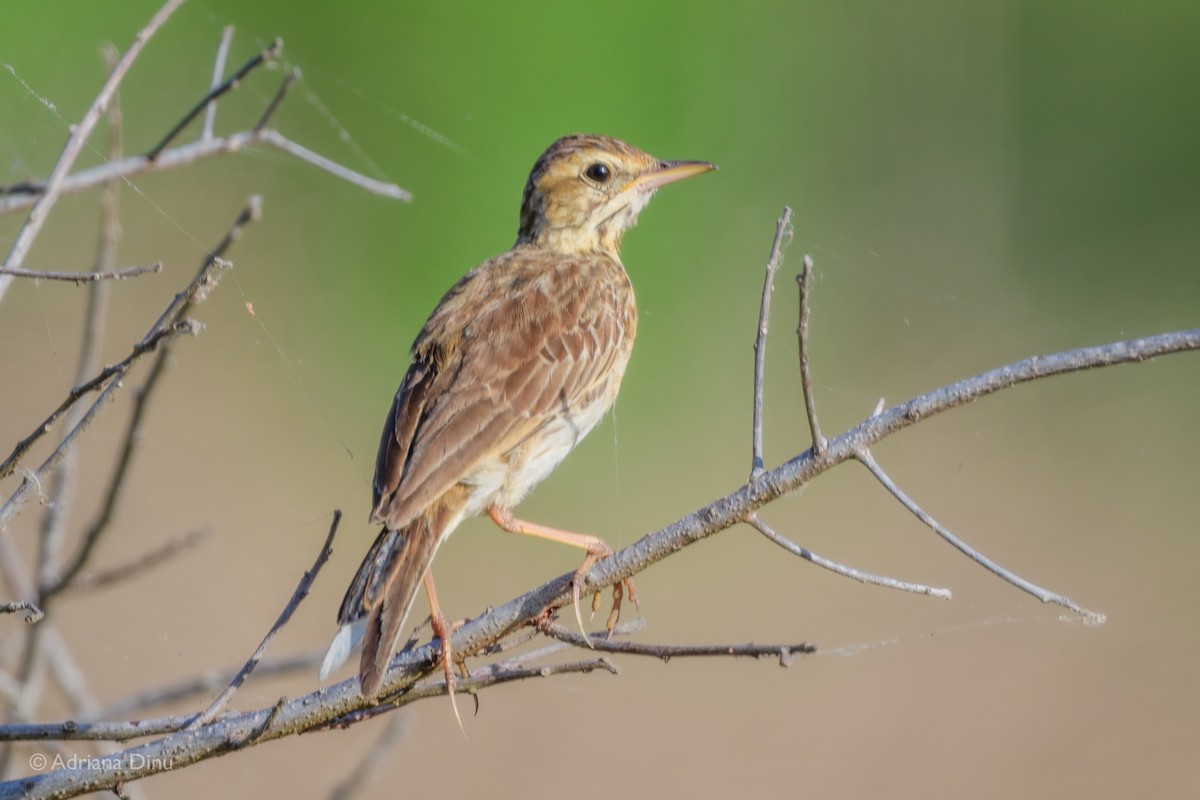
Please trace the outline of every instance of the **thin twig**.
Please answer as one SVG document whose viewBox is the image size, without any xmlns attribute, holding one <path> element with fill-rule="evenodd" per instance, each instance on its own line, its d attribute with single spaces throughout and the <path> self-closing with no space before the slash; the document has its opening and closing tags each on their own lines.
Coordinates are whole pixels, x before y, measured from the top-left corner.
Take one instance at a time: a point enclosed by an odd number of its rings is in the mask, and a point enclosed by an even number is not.
<svg viewBox="0 0 1200 800">
<path fill-rule="evenodd" d="M 203 301 L 211 289 L 216 286 L 221 271 L 233 266 L 221 258 L 231 246 L 239 240 L 245 227 L 251 222 L 260 220 L 262 215 L 262 200 L 260 195 L 252 195 L 218 244 L 206 255 L 196 275 L 184 291 L 178 293 L 151 329 L 152 332 L 185 315 L 192 305 Z"/>
<path fill-rule="evenodd" d="M 294 82 L 300 78 L 301 72 L 299 68 L 291 68 L 285 75 L 277 91 L 253 129 L 256 133 L 266 127 L 268 123 L 282 103 L 288 91 Z"/>
<path fill-rule="evenodd" d="M 0 532 L 4 531 L 8 524 L 35 492 L 41 481 L 57 469 L 63 457 L 88 428 L 97 416 L 114 398 L 121 385 L 121 380 L 111 380 L 78 423 L 63 439 L 58 447 L 35 472 L 31 472 L 0 509 Z M 193 320 L 184 320 L 175 324 L 153 338 L 144 352 L 148 352 L 161 343 L 182 335 L 197 335 L 204 327 Z M 4 465 L 6 469 L 13 458 L 19 459 L 25 452 L 18 444 L 19 452 L 15 452 Z M 11 470 L 0 469 L 0 475 L 11 474 Z"/>
<path fill-rule="evenodd" d="M 665 662 L 677 657 L 750 657 L 754 658 L 771 657 L 778 658 L 781 666 L 790 666 L 796 654 L 811 654 L 817 652 L 817 647 L 810 643 L 757 645 L 752 643 L 738 644 L 671 646 L 597 638 L 591 640 L 591 648 L 599 651 L 659 658 Z M 582 635 L 550 620 L 544 620 L 537 626 L 546 635 L 580 648 L 588 648 L 588 644 Z"/>
<path fill-rule="evenodd" d="M 376 180 L 336 163 L 298 145 L 270 127 L 257 131 L 245 131 L 207 140 L 200 140 L 163 151 L 154 162 L 143 155 L 129 157 L 117 162 L 109 162 L 77 172 L 62 182 L 60 189 L 63 194 L 80 192 L 104 183 L 115 175 L 128 179 L 144 173 L 163 171 L 191 164 L 209 157 L 242 151 L 256 144 L 267 144 L 307 162 L 337 177 L 376 195 L 408 202 L 412 199 L 411 194 L 395 184 Z M 0 197 L 0 216 L 33 205 L 45 189 L 45 183 L 35 183 L 28 186 L 27 192 Z"/>
<path fill-rule="evenodd" d="M 935 597 L 947 600 L 952 598 L 952 592 L 946 588 L 933 587 L 923 584 L 899 580 L 891 577 L 873 574 L 830 560 L 794 543 L 777 532 L 763 521 L 756 513 L 748 516 L 746 522 L 776 544 L 793 554 L 844 577 L 866 584 Z"/>
<path fill-rule="evenodd" d="M 783 247 L 791 235 L 790 223 L 792 212 L 786 205 L 776 224 L 775 234 L 766 267 L 754 348 L 754 380 L 752 436 L 752 468 L 750 473 L 752 480 L 764 471 L 763 449 L 763 420 L 765 356 L 769 322 L 770 302 L 775 274 L 781 261 Z"/>
<path fill-rule="evenodd" d="M 145 155 L 148 160 L 155 161 L 173 140 L 199 115 L 214 101 L 226 93 L 237 88 L 248 73 L 262 64 L 274 59 L 281 53 L 283 42 L 277 37 L 271 44 L 248 61 L 228 79 L 213 88 L 177 122 L 175 126 Z"/>
<path fill-rule="evenodd" d="M 341 517 L 341 510 L 335 510 L 327 536 L 312 566 L 302 577 L 294 593 L 277 620 L 243 667 L 226 688 L 187 728 L 193 730 L 209 722 L 228 702 L 258 665 L 267 648 L 278 632 L 288 622 L 298 606 L 307 596 L 310 588 L 316 577 L 332 553 L 332 545 Z"/>
<path fill-rule="evenodd" d="M 152 352 L 163 342 L 185 334 L 195 334 L 199 332 L 198 324 L 190 321 L 180 321 L 169 327 L 158 331 L 135 345 L 129 356 L 116 364 L 106 367 L 92 379 L 72 389 L 62 403 L 26 437 L 18 442 L 12 453 L 0 465 L 0 480 L 14 473 L 22 460 L 36 442 L 49 431 L 58 418 L 86 394 L 110 385 L 111 379 L 124 375 L 132 364 L 145 355 Z"/>
<path fill-rule="evenodd" d="M 145 45 L 176 9 L 182 4 L 183 0 L 167 0 L 144 28 L 137 34 L 129 48 L 116 65 L 90 107 L 79 122 L 72 127 L 66 145 L 4 261 L 3 266 L 10 269 L 21 267 L 29 250 L 62 191 L 69 173 L 114 93 Z M 0 275 L 0 301 L 13 279 L 11 275 Z"/>
<path fill-rule="evenodd" d="M 198 529 L 170 540 L 164 544 L 132 560 L 109 569 L 89 575 L 83 575 L 70 584 L 71 591 L 92 591 L 104 588 L 126 581 L 160 565 L 190 550 L 206 538 L 212 532 L 208 529 Z"/>
<path fill-rule="evenodd" d="M 6 275 L 43 280 L 52 280 L 72 282 L 78 284 L 111 280 L 119 280 L 150 273 L 157 273 L 161 271 L 163 264 L 159 261 L 150 264 L 133 266 L 110 270 L 81 272 L 42 270 L 0 267 L 0 275 Z"/>
<path fill-rule="evenodd" d="M 824 453 L 828 443 L 821 431 L 817 415 L 810 368 L 808 343 L 809 337 L 810 298 L 813 263 L 811 256 L 806 254 L 802 260 L 802 268 L 797 277 L 799 296 L 799 321 L 797 329 L 799 359 L 803 398 L 811 435 L 813 452 L 818 456 Z"/>
<path fill-rule="evenodd" d="M 551 641 L 538 648 L 516 654 L 505 659 L 478 667 L 473 670 L 475 674 L 491 670 L 510 669 L 526 665 L 538 660 L 554 656 L 573 645 L 559 641 Z M 646 628 L 646 619 L 640 618 L 617 623 L 611 632 L 606 629 L 590 633 L 588 639 L 620 637 L 628 636 Z M 522 643 L 528 640 L 522 635 L 507 637 L 480 651 L 478 655 L 483 656 L 504 651 L 508 648 L 502 646 L 505 642 L 514 641 Z M 536 626 L 531 626 L 526 630 L 536 639 L 541 633 Z"/>
<path fill-rule="evenodd" d="M 21 611 L 27 611 L 25 618 L 26 623 L 35 623 L 41 620 L 44 616 L 44 612 L 34 603 L 30 601 L 18 601 L 14 602 L 0 604 L 0 613 L 6 614 Z"/>
<path fill-rule="evenodd" d="M 1043 588 L 1019 576 L 1000 565 L 963 541 L 935 520 L 900 489 L 875 460 L 868 449 L 864 448 L 854 455 L 898 501 L 949 544 L 1003 580 L 1032 595 L 1044 603 L 1052 603 L 1066 608 L 1079 615 L 1087 624 L 1103 624 L 1106 618 L 1104 614 L 1083 608 L 1067 597 Z"/>
<path fill-rule="evenodd" d="M 221 82 L 235 29 L 233 25 L 227 25 L 224 29 L 216 54 L 210 88 L 215 90 Z M 211 98 L 205 110 L 205 116 L 201 138 L 207 140 L 212 138 L 217 108 L 216 99 Z"/>
<path fill-rule="evenodd" d="M 304 147 L 271 128 L 265 128 L 255 132 L 261 141 L 272 146 L 332 175 L 373 193 L 407 202 L 411 200 L 411 194 L 393 184 L 376 180 L 360 174 Z"/>
</svg>

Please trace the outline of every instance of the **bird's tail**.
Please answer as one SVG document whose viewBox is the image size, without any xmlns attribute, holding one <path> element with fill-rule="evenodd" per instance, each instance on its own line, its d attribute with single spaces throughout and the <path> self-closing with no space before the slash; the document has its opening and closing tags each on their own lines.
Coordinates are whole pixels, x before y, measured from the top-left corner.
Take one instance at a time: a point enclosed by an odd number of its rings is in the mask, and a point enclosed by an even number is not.
<svg viewBox="0 0 1200 800">
<path fill-rule="evenodd" d="M 372 697 L 377 693 L 387 668 L 399 642 L 400 635 L 417 593 L 440 544 L 456 520 L 445 506 L 434 506 L 399 530 L 382 530 L 360 566 L 344 597 L 338 616 L 340 628 L 325 657 L 320 674 L 322 680 L 346 660 L 357 643 L 362 642 L 359 676 L 363 696 Z"/>
</svg>

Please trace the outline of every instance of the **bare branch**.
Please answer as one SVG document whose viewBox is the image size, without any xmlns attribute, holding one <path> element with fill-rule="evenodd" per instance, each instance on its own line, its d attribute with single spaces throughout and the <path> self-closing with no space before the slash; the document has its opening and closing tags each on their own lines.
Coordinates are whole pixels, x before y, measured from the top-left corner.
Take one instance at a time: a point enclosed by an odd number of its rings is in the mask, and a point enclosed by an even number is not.
<svg viewBox="0 0 1200 800">
<path fill-rule="evenodd" d="M 130 355 L 116 364 L 107 367 L 92 379 L 72 389 L 65 400 L 30 434 L 19 442 L 11 453 L 0 466 L 0 479 L 11 476 L 34 443 L 46 433 L 64 412 L 85 395 L 108 385 L 114 377 L 122 376 L 136 360 L 153 351 L 164 341 L 186 334 L 196 335 L 200 329 L 198 324 L 191 321 L 182 321 L 159 331 L 135 345 Z M 3 518 L 0 518 L 0 529 L 3 529 Z"/>
<path fill-rule="evenodd" d="M 113 270 L 78 272 L 42 270 L 34 270 L 22 268 L 10 268 L 0 267 L 0 275 L 5 275 L 43 280 L 54 280 L 72 282 L 78 284 L 111 280 L 119 280 L 150 273 L 157 273 L 161 271 L 163 264 L 159 261 L 146 265 L 132 266 Z"/>
<path fill-rule="evenodd" d="M 794 543 L 777 532 L 763 521 L 755 512 L 746 519 L 748 523 L 770 540 L 794 555 L 835 573 L 862 583 L 948 600 L 952 598 L 952 592 L 946 588 L 933 587 L 923 584 L 899 580 L 891 577 L 873 574 L 830 560 Z"/>
<path fill-rule="evenodd" d="M 256 144 L 268 144 L 309 163 L 335 176 L 374 194 L 407 202 L 411 201 L 411 194 L 395 184 L 376 180 L 363 175 L 304 148 L 268 127 L 257 131 L 246 131 L 207 140 L 201 140 L 163 151 L 154 162 L 140 155 L 82 170 L 72 175 L 61 184 L 62 194 L 76 193 L 95 187 L 116 176 L 128 179 L 144 173 L 163 171 L 191 164 L 213 156 L 241 151 Z M 0 216 L 33 204 L 44 188 L 44 184 L 35 183 L 27 186 L 28 191 L 0 197 Z"/>
<path fill-rule="evenodd" d="M 214 87 L 194 106 L 183 117 L 146 155 L 146 158 L 153 162 L 182 131 L 214 101 L 226 93 L 237 88 L 248 73 L 262 64 L 275 59 L 282 50 L 283 42 L 277 37 L 269 46 L 253 57 L 228 79 L 222 83 Z"/>
<path fill-rule="evenodd" d="M 761 474 L 764 468 L 763 451 L 763 400 L 766 344 L 769 324 L 770 302 L 775 274 L 781 261 L 782 248 L 791 238 L 790 222 L 792 213 L 791 207 L 785 207 L 776 224 L 776 230 L 766 268 L 755 342 L 753 414 L 752 431 L 752 468 L 750 474 L 752 479 Z"/>
<path fill-rule="evenodd" d="M 0 604 L 0 613 L 6 614 L 21 611 L 27 611 L 25 618 L 26 623 L 35 623 L 41 620 L 44 616 L 44 612 L 36 605 L 30 601 L 18 601 L 14 602 Z"/>
<path fill-rule="evenodd" d="M 822 455 L 828 443 L 822 433 L 818 422 L 809 361 L 808 341 L 810 309 L 810 288 L 813 270 L 813 260 L 807 253 L 802 260 L 802 269 L 797 278 L 799 294 L 799 322 L 797 330 L 799 358 L 803 398 L 811 435 L 813 451 L 815 455 Z"/>
<path fill-rule="evenodd" d="M 271 145 L 334 176 L 375 194 L 407 202 L 411 201 L 411 194 L 394 184 L 375 180 L 347 168 L 290 140 L 274 129 L 265 128 L 254 132 L 261 141 Z"/>
<path fill-rule="evenodd" d="M 78 722 L 72 721 L 44 724 L 10 724 L 0 725 L 0 742 L 33 741 L 71 741 L 75 740 L 122 741 L 171 733 L 181 730 L 191 715 L 116 722 Z"/>
<path fill-rule="evenodd" d="M 811 654 L 817 652 L 816 646 L 810 643 L 757 645 L 752 643 L 745 644 L 673 646 L 648 644 L 600 638 L 592 638 L 590 644 L 591 648 L 599 651 L 659 658 L 665 662 L 677 657 L 774 657 L 779 659 L 781 666 L 790 666 L 796 654 Z M 538 625 L 539 629 L 548 636 L 586 650 L 590 645 L 581 634 L 549 620 L 543 620 Z"/>
<path fill-rule="evenodd" d="M 10 521 L 36 491 L 40 482 L 58 467 L 63 457 L 88 428 L 100 412 L 111 402 L 121 385 L 120 379 L 111 380 L 116 375 L 109 375 L 107 384 L 100 395 L 75 427 L 65 436 L 58 447 L 35 472 L 30 473 L 17 490 L 0 509 L 0 532 L 4 531 Z M 161 343 L 185 334 L 197 335 L 204 327 L 193 320 L 183 320 L 158 333 L 148 341 L 144 341 L 135 347 L 135 353 L 130 356 L 130 362 L 145 353 L 153 350 Z M 15 451 L 0 467 L 0 478 L 9 475 L 32 444 L 45 430 L 44 425 L 20 443 Z M 53 413 L 52 418 L 56 418 L 60 411 Z M 49 419 L 45 426 L 54 420 Z"/>
<path fill-rule="evenodd" d="M 839 463 L 859 457 L 875 442 L 933 415 L 1025 382 L 1095 367 L 1137 362 L 1172 353 L 1200 349 L 1200 330 L 1190 330 L 1027 359 L 958 382 L 879 412 L 831 441 L 823 451 L 810 450 L 773 469 L 763 471 L 740 488 L 593 565 L 585 576 L 582 594 L 613 585 L 692 544 L 750 518 L 762 506 L 801 487 Z M 441 679 L 417 684 L 438 667 L 442 643 L 434 642 L 396 654 L 381 689 L 390 705 L 375 705 L 362 695 L 354 679 L 254 711 L 227 714 L 199 726 L 123 750 L 102 763 L 52 771 L 0 785 L 0 800 L 6 797 L 65 797 L 112 787 L 170 769 L 174 770 L 237 749 L 303 732 L 346 726 L 420 699 L 445 693 L 448 687 Z M 470 658 L 571 602 L 573 571 L 560 576 L 463 624 L 449 636 L 451 648 L 463 658 Z M 468 691 L 505 681 L 560 672 L 615 668 L 606 658 L 551 667 L 513 669 L 491 664 L 458 685 Z"/>
<path fill-rule="evenodd" d="M 1045 589 L 1019 576 L 995 562 L 967 544 L 939 523 L 921 508 L 898 487 L 874 459 L 869 450 L 865 448 L 855 456 L 897 500 L 948 543 L 998 577 L 1032 595 L 1044 603 L 1050 603 L 1062 606 L 1077 614 L 1090 624 L 1104 624 L 1105 615 L 1081 607 L 1069 598 Z"/>
<path fill-rule="evenodd" d="M 320 551 L 312 566 L 302 577 L 294 593 L 275 623 L 246 663 L 222 693 L 188 726 L 188 730 L 193 730 L 212 720 L 241 686 L 257 666 L 270 643 L 281 628 L 288 622 L 298 606 L 307 596 L 310 588 L 316 577 L 332 552 L 332 545 L 341 517 L 341 510 L 335 510 L 328 534 Z"/>
<path fill-rule="evenodd" d="M 114 68 L 97 96 L 79 123 L 75 124 L 59 158 L 3 263 L 4 268 L 13 269 L 21 267 L 30 248 L 62 191 L 67 177 L 112 96 L 147 42 L 181 4 L 184 0 L 168 0 L 137 35 L 127 51 Z M 0 301 L 12 280 L 12 275 L 0 275 Z"/>
<path fill-rule="evenodd" d="M 220 43 L 217 50 L 210 87 L 215 90 L 221 83 L 229 50 L 231 45 L 235 29 L 233 25 L 227 25 L 224 29 Z M 205 118 L 201 138 L 207 140 L 212 138 L 217 108 L 216 98 L 211 98 L 205 110 Z"/>
</svg>

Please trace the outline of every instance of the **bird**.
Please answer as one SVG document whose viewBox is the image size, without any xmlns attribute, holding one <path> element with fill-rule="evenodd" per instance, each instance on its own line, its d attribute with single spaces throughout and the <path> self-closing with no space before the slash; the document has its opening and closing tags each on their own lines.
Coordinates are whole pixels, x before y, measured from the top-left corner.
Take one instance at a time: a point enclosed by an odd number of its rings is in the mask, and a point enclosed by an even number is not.
<svg viewBox="0 0 1200 800">
<path fill-rule="evenodd" d="M 376 699 L 420 585 L 426 589 L 433 633 L 441 641 L 441 661 L 452 703 L 454 687 L 449 625 L 438 603 L 430 567 L 438 550 L 462 520 L 486 513 L 501 529 L 577 546 L 588 554 L 572 579 L 573 602 L 581 631 L 580 592 L 588 569 L 614 551 L 603 539 L 517 519 L 512 509 L 563 460 L 614 404 L 632 349 L 638 321 L 633 288 L 619 255 L 622 239 L 659 187 L 717 168 L 705 161 L 663 161 L 608 135 L 574 134 L 557 139 L 536 160 L 523 191 L 517 239 L 511 249 L 472 268 L 441 299 L 412 344 L 410 363 L 385 419 L 376 461 L 370 522 L 383 526 L 346 592 L 337 617 L 339 628 L 321 669 L 322 681 L 362 642 L 358 683 L 363 697 Z M 623 591 L 618 582 L 608 626 L 611 632 Z M 631 582 L 624 589 L 636 600 Z"/>
</svg>

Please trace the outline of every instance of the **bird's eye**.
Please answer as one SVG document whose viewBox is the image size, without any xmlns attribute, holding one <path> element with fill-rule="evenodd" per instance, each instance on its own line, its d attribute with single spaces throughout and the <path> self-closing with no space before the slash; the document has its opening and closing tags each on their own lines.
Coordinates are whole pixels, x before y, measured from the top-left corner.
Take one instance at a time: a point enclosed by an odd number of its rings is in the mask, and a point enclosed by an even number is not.
<svg viewBox="0 0 1200 800">
<path fill-rule="evenodd" d="M 584 175 L 588 178 L 598 183 L 605 183 L 611 176 L 611 171 L 609 167 L 602 163 L 595 163 L 586 168 Z"/>
</svg>

